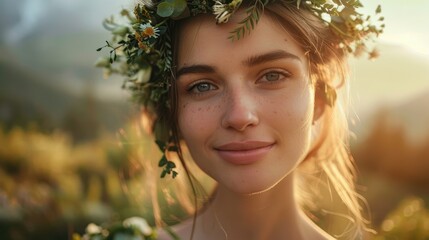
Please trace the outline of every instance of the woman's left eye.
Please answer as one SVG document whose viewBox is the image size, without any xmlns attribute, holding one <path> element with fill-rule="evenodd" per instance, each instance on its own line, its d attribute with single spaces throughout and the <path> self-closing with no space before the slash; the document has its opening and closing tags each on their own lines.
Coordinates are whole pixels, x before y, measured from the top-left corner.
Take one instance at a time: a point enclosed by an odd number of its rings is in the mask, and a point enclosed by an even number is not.
<svg viewBox="0 0 429 240">
<path fill-rule="evenodd" d="M 261 81 L 271 82 L 275 82 L 291 76 L 291 74 L 287 72 L 273 71 L 266 73 L 262 76 Z"/>
</svg>

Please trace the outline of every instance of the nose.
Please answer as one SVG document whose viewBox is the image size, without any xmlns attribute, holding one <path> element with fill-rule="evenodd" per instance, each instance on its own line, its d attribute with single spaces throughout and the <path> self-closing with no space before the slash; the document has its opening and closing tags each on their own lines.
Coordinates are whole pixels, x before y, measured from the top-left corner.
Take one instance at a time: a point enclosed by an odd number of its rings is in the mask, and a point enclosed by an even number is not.
<svg viewBox="0 0 429 240">
<path fill-rule="evenodd" d="M 221 123 L 223 128 L 236 130 L 241 132 L 247 129 L 248 127 L 255 126 L 259 123 L 259 119 L 257 109 L 256 97 L 250 94 L 248 89 L 243 88 L 239 88 L 229 91 L 228 96 L 226 99 L 225 107 L 225 111 Z"/>
</svg>

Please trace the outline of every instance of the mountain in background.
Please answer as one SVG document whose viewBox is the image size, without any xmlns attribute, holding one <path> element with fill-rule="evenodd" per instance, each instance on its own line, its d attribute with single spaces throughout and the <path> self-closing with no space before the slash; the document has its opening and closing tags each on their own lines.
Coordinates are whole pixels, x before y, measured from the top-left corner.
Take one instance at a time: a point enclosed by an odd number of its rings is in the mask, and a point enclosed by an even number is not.
<svg viewBox="0 0 429 240">
<path fill-rule="evenodd" d="M 402 103 L 395 107 L 391 108 L 389 117 L 394 125 L 402 125 L 407 130 L 405 131 L 410 139 L 419 141 L 429 139 L 429 90 L 421 94 L 408 101 Z"/>
<path fill-rule="evenodd" d="M 66 130 L 82 132 L 79 128 L 83 129 L 86 128 L 93 132 L 93 137 L 100 131 L 109 131 L 114 132 L 123 127 L 124 123 L 132 117 L 132 104 L 125 99 L 120 100 L 118 99 L 109 100 L 97 98 L 92 90 L 93 86 L 89 85 L 82 89 L 81 93 L 77 94 L 51 83 L 55 81 L 50 75 L 46 75 L 40 74 L 13 62 L 0 59 L 0 121 L 2 126 L 7 128 L 16 125 L 26 126 L 35 123 L 43 130 L 65 129 Z M 90 138 L 83 133 L 81 135 L 85 139 Z"/>
<path fill-rule="evenodd" d="M 429 139 L 429 90 L 428 90 L 406 101 L 388 105 L 381 105 L 359 120 L 355 126 L 352 126 L 352 130 L 358 137 L 356 143 L 364 142 L 368 136 L 372 133 L 380 118 L 383 118 L 387 128 L 403 131 L 406 139 L 405 140 L 411 143 L 419 144 Z"/>
</svg>

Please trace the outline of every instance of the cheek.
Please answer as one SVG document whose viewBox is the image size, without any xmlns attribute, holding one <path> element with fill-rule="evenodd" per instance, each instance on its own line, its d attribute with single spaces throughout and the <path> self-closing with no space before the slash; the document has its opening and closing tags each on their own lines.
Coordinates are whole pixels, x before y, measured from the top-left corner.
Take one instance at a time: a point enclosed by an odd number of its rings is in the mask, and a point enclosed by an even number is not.
<svg viewBox="0 0 429 240">
<path fill-rule="evenodd" d="M 290 95 L 286 96 L 282 96 L 277 99 L 270 104 L 271 110 L 271 115 L 279 127 L 279 128 L 284 129 L 286 128 L 293 132 L 296 131 L 301 131 L 307 129 L 311 126 L 313 114 L 314 104 L 314 100 L 312 96 L 312 90 L 297 93 L 295 97 Z"/>
<path fill-rule="evenodd" d="M 310 148 L 311 140 L 311 131 L 313 111 L 314 106 L 313 105 L 314 101 L 310 91 L 306 91 L 298 94 L 292 97 L 291 95 L 281 104 L 276 104 L 274 109 L 271 114 L 272 118 L 273 126 L 280 140 L 284 155 L 289 159 L 295 159 L 297 164 L 306 154 Z"/>
<path fill-rule="evenodd" d="M 218 123 L 217 123 L 219 107 L 213 106 L 199 106 L 199 104 L 192 103 L 186 104 L 187 103 L 178 106 L 180 106 L 178 113 L 178 123 L 181 136 L 185 143 L 193 159 L 200 169 L 204 171 L 206 174 L 211 175 L 210 172 L 213 168 L 209 161 L 204 161 L 209 155 L 206 147 L 208 143 L 217 129 Z"/>
<path fill-rule="evenodd" d="M 178 117 L 178 121 L 180 132 L 183 138 L 188 145 L 191 145 L 195 142 L 205 142 L 210 135 L 217 126 L 217 118 L 216 110 L 218 107 L 210 105 L 197 104 L 193 103 L 184 103 L 179 105 Z"/>
</svg>

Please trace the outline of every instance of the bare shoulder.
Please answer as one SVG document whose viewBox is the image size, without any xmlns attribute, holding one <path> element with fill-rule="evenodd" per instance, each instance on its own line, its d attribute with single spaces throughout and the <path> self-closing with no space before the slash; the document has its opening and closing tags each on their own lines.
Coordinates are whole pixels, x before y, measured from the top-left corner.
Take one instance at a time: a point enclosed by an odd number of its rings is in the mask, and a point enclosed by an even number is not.
<svg viewBox="0 0 429 240">
<path fill-rule="evenodd" d="M 171 233 L 166 229 L 162 228 L 157 230 L 158 236 L 158 240 L 173 240 L 175 239 L 173 235 L 172 234 L 176 235 L 178 236 L 180 240 L 183 240 L 190 239 L 190 237 L 192 229 L 192 218 L 181 223 L 171 227 L 170 231 L 173 233 Z"/>
</svg>

